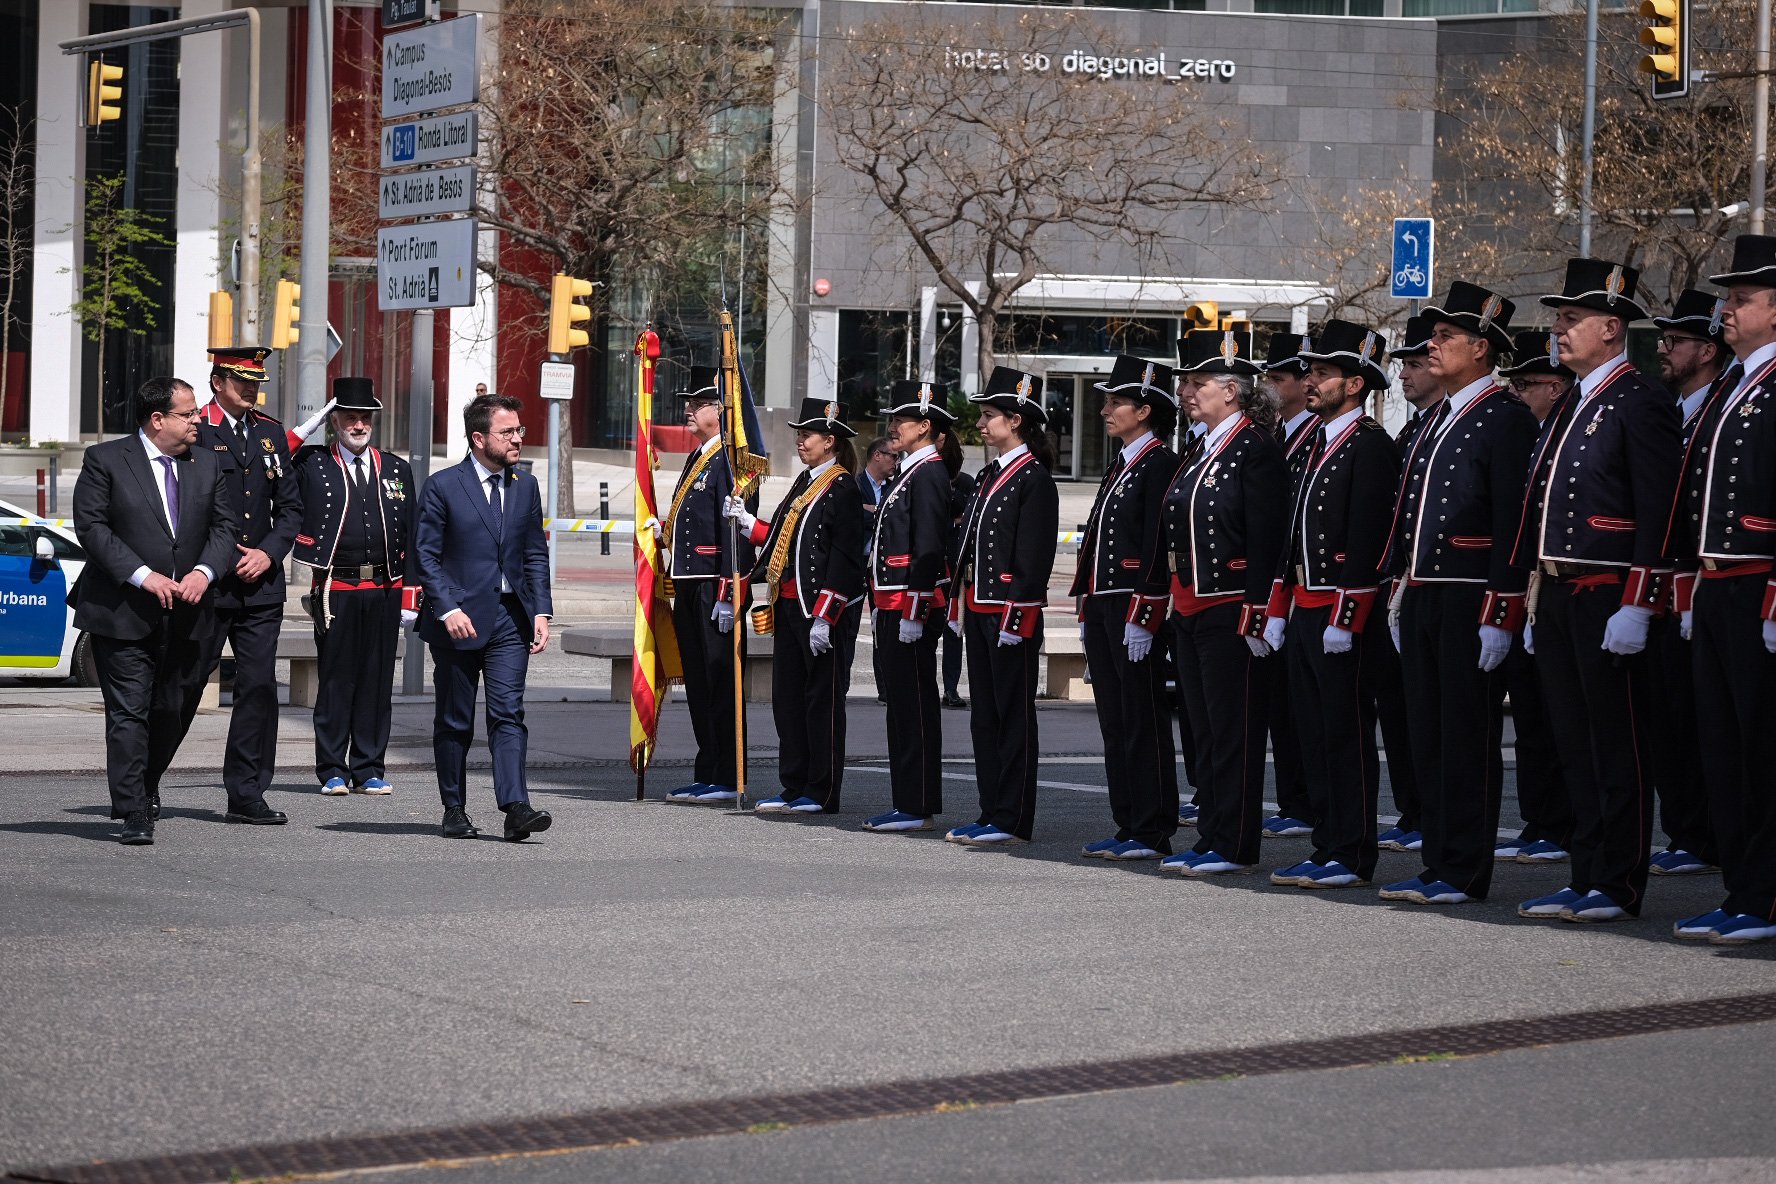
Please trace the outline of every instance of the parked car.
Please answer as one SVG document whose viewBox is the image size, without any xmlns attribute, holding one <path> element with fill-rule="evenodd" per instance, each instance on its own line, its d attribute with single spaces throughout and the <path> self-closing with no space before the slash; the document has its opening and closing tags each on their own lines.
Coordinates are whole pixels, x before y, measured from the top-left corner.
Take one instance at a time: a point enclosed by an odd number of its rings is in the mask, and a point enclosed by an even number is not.
<svg viewBox="0 0 1776 1184">
<path fill-rule="evenodd" d="M 67 591 L 78 581 L 86 565 L 86 556 L 71 528 L 39 524 L 36 515 L 14 504 L 0 499 L 0 677 L 59 679 L 72 678 L 78 686 L 97 686 L 97 673 L 89 636 L 73 627 L 73 610 L 66 605 Z"/>
</svg>

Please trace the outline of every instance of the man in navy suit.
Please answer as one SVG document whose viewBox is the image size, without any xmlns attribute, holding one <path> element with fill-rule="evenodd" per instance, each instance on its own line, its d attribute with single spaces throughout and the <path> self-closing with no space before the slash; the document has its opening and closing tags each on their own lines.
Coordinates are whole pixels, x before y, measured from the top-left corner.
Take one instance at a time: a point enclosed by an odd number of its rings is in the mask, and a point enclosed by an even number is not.
<svg viewBox="0 0 1776 1184">
<path fill-rule="evenodd" d="M 418 635 L 428 643 L 435 665 L 434 753 L 444 811 L 442 833 L 446 838 L 469 838 L 478 834 L 465 811 L 466 757 L 472 740 L 479 681 L 486 677 L 486 713 L 496 799 L 505 815 L 504 838 L 516 842 L 550 827 L 552 816 L 530 806 L 525 781 L 526 731 L 522 698 L 529 656 L 546 648 L 552 611 L 539 484 L 532 475 L 516 471 L 524 434 L 516 398 L 484 394 L 469 402 L 463 414 L 470 454 L 460 463 L 430 477 L 421 498 L 415 545 L 424 594 Z"/>
</svg>

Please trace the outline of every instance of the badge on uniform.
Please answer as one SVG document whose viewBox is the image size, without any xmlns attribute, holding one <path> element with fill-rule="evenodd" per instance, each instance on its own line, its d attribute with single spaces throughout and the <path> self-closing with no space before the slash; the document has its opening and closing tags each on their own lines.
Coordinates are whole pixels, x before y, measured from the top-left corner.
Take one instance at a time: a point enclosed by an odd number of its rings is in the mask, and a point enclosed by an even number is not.
<svg viewBox="0 0 1776 1184">
<path fill-rule="evenodd" d="M 384 478 L 382 482 L 387 496 L 393 501 L 404 501 L 404 484 L 399 478 Z"/>
<path fill-rule="evenodd" d="M 1602 414 L 1604 409 L 1600 407 L 1595 411 L 1593 418 L 1587 425 L 1584 430 L 1584 435 L 1589 436 L 1594 435 L 1600 426 Z"/>
<path fill-rule="evenodd" d="M 261 437 L 261 443 L 263 451 L 268 454 L 275 454 L 275 445 L 273 439 L 266 437 Z"/>
<path fill-rule="evenodd" d="M 1758 413 L 1762 408 L 1749 398 L 1739 406 L 1739 416 L 1748 418 L 1753 415 Z"/>
</svg>

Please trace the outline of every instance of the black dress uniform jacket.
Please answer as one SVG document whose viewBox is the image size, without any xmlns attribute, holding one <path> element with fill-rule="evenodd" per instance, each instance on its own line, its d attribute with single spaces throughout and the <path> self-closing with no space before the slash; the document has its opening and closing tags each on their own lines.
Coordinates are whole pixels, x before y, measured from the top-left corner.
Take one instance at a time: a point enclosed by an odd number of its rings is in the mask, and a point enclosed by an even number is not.
<svg viewBox="0 0 1776 1184">
<path fill-rule="evenodd" d="M 260 578 L 248 584 L 235 575 L 233 562 L 218 570 L 212 594 L 219 609 L 282 603 L 285 597 L 284 561 L 291 551 L 304 510 L 284 427 L 270 417 L 250 408 L 242 415 L 247 428 L 244 442 L 229 423 L 220 406 L 213 401 L 201 409 L 195 449 L 212 454 L 221 466 L 223 483 L 236 514 L 236 543 L 264 551 L 273 562 Z"/>
<path fill-rule="evenodd" d="M 750 542 L 741 536 L 738 564 L 735 559 L 734 540 L 737 533 L 721 513 L 724 500 L 733 493 L 734 482 L 726 451 L 718 445 L 708 453 L 697 452 L 688 457 L 665 522 L 669 542 L 670 574 L 674 581 L 730 578 L 735 571 L 749 572 L 757 560 Z M 756 509 L 756 491 L 747 497 L 749 507 Z"/>
<path fill-rule="evenodd" d="M 1297 586 L 1308 592 L 1334 592 L 1331 623 L 1352 632 L 1362 631 L 1378 589 L 1400 471 L 1399 455 L 1391 438 L 1374 419 L 1361 415 L 1331 440 L 1315 443 L 1297 481 L 1289 545 L 1283 554 L 1280 575 L 1283 590 Z M 1273 615 L 1284 615 L 1273 600 Z"/>
<path fill-rule="evenodd" d="M 1678 491 L 1670 523 L 1666 548 L 1681 569 L 1694 571 L 1706 560 L 1721 565 L 1776 559 L 1776 361 L 1761 368 L 1742 393 L 1736 393 L 1737 382 L 1722 382 L 1704 401 L 1686 443 Z M 1765 618 L 1773 619 L 1767 600 Z"/>
<path fill-rule="evenodd" d="M 1076 573 L 1069 595 L 1092 596 L 1126 592 L 1132 593 L 1126 620 L 1155 633 L 1167 616 L 1169 575 L 1161 507 L 1180 465 L 1180 457 L 1156 438 L 1150 437 L 1127 465 L 1121 464 L 1121 452 L 1099 489 L 1079 547 Z"/>
<path fill-rule="evenodd" d="M 848 606 L 862 598 L 866 582 L 862 559 L 863 504 L 855 482 L 842 474 L 806 507 L 795 526 L 788 563 L 782 573 L 784 580 L 794 580 L 796 599 L 804 614 L 836 624 Z M 766 579 L 770 560 L 787 519 L 787 510 L 812 484 L 806 469 L 796 477 L 767 532 L 762 521 L 754 529 L 761 547 L 750 579 L 756 583 Z"/>
<path fill-rule="evenodd" d="M 1055 557 L 1059 516 L 1058 493 L 1051 475 L 1026 451 L 1008 461 L 995 461 L 983 470 L 964 525 L 953 567 L 957 574 L 958 602 L 966 595 L 966 608 L 978 611 L 1001 610 L 1000 631 L 1028 638 L 1033 635 L 1047 599 L 1047 588 Z"/>
<path fill-rule="evenodd" d="M 333 568 L 345 522 L 349 478 L 334 446 L 311 445 L 298 450 L 295 460 L 304 506 L 302 524 L 291 553 L 298 562 L 323 572 Z M 407 460 L 371 447 L 365 451 L 374 487 L 379 490 L 378 508 L 383 548 L 381 555 L 372 557 L 371 563 L 384 569 L 383 578 L 404 580 L 403 608 L 417 611 L 418 567 L 414 545 L 419 496 Z"/>
<path fill-rule="evenodd" d="M 953 519 L 951 482 L 941 457 L 935 449 L 908 468 L 891 476 L 875 517 L 873 539 L 869 554 L 874 608 L 899 612 L 905 619 L 916 620 L 933 604 L 943 606 L 947 592 L 948 576 L 946 560 Z"/>
<path fill-rule="evenodd" d="M 1171 568 L 1179 582 L 1200 598 L 1239 595 L 1244 599 L 1237 629 L 1242 635 L 1261 636 L 1273 581 L 1284 543 L 1288 491 L 1286 463 L 1278 444 L 1248 420 L 1231 431 L 1214 452 L 1183 468 L 1165 496 L 1162 514 Z"/>
</svg>

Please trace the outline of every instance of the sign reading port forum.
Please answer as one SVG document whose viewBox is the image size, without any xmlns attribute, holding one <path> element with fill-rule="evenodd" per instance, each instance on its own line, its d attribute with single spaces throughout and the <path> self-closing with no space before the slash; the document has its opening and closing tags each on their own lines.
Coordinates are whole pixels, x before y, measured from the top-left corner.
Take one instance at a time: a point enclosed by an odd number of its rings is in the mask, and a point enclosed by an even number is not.
<svg viewBox="0 0 1776 1184">
<path fill-rule="evenodd" d="M 480 14 L 471 14 L 384 35 L 381 116 L 386 119 L 425 113 L 476 102 L 479 91 L 479 54 Z"/>
<path fill-rule="evenodd" d="M 383 227 L 379 229 L 377 250 L 378 306 L 381 311 L 470 306 L 474 301 L 478 222 L 472 218 L 446 221 Z"/>
</svg>

